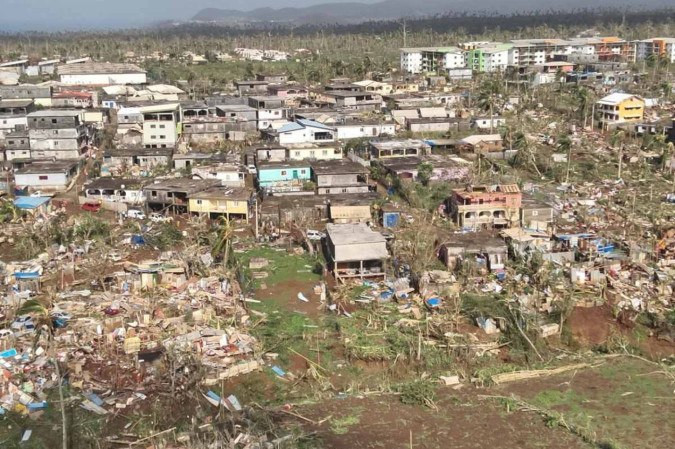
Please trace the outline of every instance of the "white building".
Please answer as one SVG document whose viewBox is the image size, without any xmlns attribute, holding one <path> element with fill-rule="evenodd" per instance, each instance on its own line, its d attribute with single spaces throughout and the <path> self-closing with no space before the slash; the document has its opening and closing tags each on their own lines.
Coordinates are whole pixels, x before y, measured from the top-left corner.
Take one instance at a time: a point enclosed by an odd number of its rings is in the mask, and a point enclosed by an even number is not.
<svg viewBox="0 0 675 449">
<path fill-rule="evenodd" d="M 663 58 L 672 63 L 675 62 L 675 38 L 652 38 L 636 42 L 636 56 L 637 60 L 643 60 L 648 59 L 652 54 Z"/>
<path fill-rule="evenodd" d="M 295 122 L 291 122 L 278 129 L 277 134 L 278 142 L 282 145 L 288 144 L 309 143 L 334 142 L 337 134 L 335 128 L 323 124 L 315 121 L 303 119 L 299 119 Z"/>
<path fill-rule="evenodd" d="M 79 162 L 63 160 L 54 162 L 36 162 L 28 165 L 14 172 L 15 180 L 15 185 L 20 188 L 28 187 L 32 189 L 43 190 L 66 190 L 77 175 L 79 170 Z"/>
<path fill-rule="evenodd" d="M 337 139 L 340 140 L 370 137 L 374 137 L 386 135 L 395 135 L 396 127 L 396 123 L 379 123 L 357 122 L 353 123 L 337 124 L 333 126 L 337 131 Z"/>
<path fill-rule="evenodd" d="M 400 49 L 400 54 L 401 69 L 406 72 L 414 74 L 426 72 L 430 72 L 445 71 L 452 68 L 460 68 L 465 66 L 465 59 L 464 52 L 460 49 L 456 47 L 421 47 L 419 48 L 404 48 Z"/>
<path fill-rule="evenodd" d="M 179 103 L 168 104 L 140 107 L 139 111 L 143 116 L 143 136 L 142 143 L 147 148 L 175 148 L 179 134 Z"/>
<path fill-rule="evenodd" d="M 61 83 L 69 85 L 115 85 L 138 84 L 147 84 L 146 72 L 136 65 L 123 63 L 88 63 L 58 65 L 57 70 Z"/>
</svg>

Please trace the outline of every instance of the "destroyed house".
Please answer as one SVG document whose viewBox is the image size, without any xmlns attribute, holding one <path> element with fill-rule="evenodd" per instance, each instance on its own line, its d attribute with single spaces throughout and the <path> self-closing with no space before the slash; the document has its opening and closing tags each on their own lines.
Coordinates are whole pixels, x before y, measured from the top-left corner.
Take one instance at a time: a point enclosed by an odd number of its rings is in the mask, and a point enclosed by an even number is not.
<svg viewBox="0 0 675 449">
<path fill-rule="evenodd" d="M 116 148 L 107 150 L 104 154 L 103 161 L 104 165 L 110 168 L 118 168 L 124 170 L 136 166 L 144 170 L 149 170 L 161 166 L 169 166 L 173 152 L 172 148 L 156 148 L 134 147 L 128 148 Z"/>
<path fill-rule="evenodd" d="M 530 230 L 543 231 L 551 230 L 554 220 L 554 208 L 550 205 L 535 199 L 528 195 L 523 195 L 521 204 L 520 219 L 521 226 Z"/>
<path fill-rule="evenodd" d="M 244 80 L 240 81 L 235 81 L 234 84 L 237 90 L 240 95 L 255 93 L 263 93 L 267 91 L 268 82 L 261 80 Z"/>
<path fill-rule="evenodd" d="M 264 147 L 260 147 L 255 149 L 255 153 L 256 161 L 260 162 L 263 161 L 280 162 L 286 160 L 287 154 L 287 148 L 280 146 L 268 146 Z"/>
<path fill-rule="evenodd" d="M 386 172 L 402 180 L 418 180 L 419 169 L 422 164 L 429 164 L 433 167 L 430 176 L 430 180 L 435 181 L 451 181 L 456 182 L 469 180 L 472 163 L 458 157 L 438 157 L 434 155 L 418 157 L 413 156 L 396 158 L 382 159 L 373 162 L 383 167 Z"/>
<path fill-rule="evenodd" d="M 441 260 L 448 269 L 452 271 L 461 267 L 463 263 L 474 263 L 480 267 L 484 267 L 488 270 L 493 271 L 500 271 L 504 269 L 508 256 L 508 249 L 506 243 L 496 235 L 489 232 L 483 231 L 484 232 L 452 234 L 443 238 L 438 242 L 439 254 Z"/>
<path fill-rule="evenodd" d="M 330 223 L 326 225 L 327 241 L 326 247 L 327 251 L 326 258 L 337 281 L 376 279 L 382 280 L 386 279 L 386 261 L 389 257 L 384 236 L 363 223 L 353 224 L 334 224 Z"/>
<path fill-rule="evenodd" d="M 383 100 L 381 95 L 370 92 L 360 91 L 327 91 L 322 93 L 322 97 L 327 97 L 330 102 L 334 103 L 336 107 L 348 109 L 367 110 L 376 110 L 382 108 Z"/>
<path fill-rule="evenodd" d="M 252 197 L 252 192 L 244 188 L 236 188 L 220 186 L 215 186 L 191 194 L 189 198 L 189 212 L 193 214 L 205 215 L 211 218 L 216 218 L 220 216 L 224 216 L 228 218 L 238 218 L 247 220 L 249 216 L 249 203 Z"/>
<path fill-rule="evenodd" d="M 504 228 L 518 226 L 522 195 L 517 185 L 485 185 L 481 186 L 469 186 L 463 189 L 454 189 L 452 195 L 446 202 L 447 209 L 455 224 L 463 228 L 473 229 Z"/>
<path fill-rule="evenodd" d="M 118 178 L 102 177 L 92 181 L 84 186 L 85 198 L 94 200 L 114 202 L 138 205 L 144 204 L 146 199 L 143 194 L 143 188 L 149 181 L 136 178 Z"/>
<path fill-rule="evenodd" d="M 25 116 L 31 112 L 35 109 L 34 101 L 30 99 L 16 100 L 4 100 L 0 99 L 0 119 L 10 116 Z M 1 119 L 0 123 L 2 123 Z"/>
<path fill-rule="evenodd" d="M 368 180 L 369 170 L 365 167 L 355 162 L 345 159 L 340 160 L 324 161 L 315 161 L 311 163 L 313 175 L 312 179 L 316 183 L 317 194 L 360 193 L 364 193 L 369 191 Z"/>
<path fill-rule="evenodd" d="M 408 140 L 375 141 L 369 142 L 371 158 L 378 159 L 425 155 L 429 153 L 429 147 L 424 141 L 420 140 L 406 139 Z"/>
<path fill-rule="evenodd" d="M 153 210 L 167 210 L 174 213 L 185 213 L 189 211 L 189 198 L 196 193 L 214 187 L 219 186 L 219 181 L 215 180 L 208 180 L 179 178 L 158 181 L 144 187 L 143 192 L 145 196 L 148 207 Z"/>
</svg>

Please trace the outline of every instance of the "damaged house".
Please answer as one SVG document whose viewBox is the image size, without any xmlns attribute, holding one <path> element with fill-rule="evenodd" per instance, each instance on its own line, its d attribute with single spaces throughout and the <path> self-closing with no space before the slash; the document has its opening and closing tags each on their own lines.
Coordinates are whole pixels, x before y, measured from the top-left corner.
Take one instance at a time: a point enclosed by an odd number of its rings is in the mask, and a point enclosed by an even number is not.
<svg viewBox="0 0 675 449">
<path fill-rule="evenodd" d="M 327 240 L 327 257 L 332 271 L 337 281 L 345 282 L 351 279 L 377 279 L 382 280 L 386 279 L 386 262 L 389 257 L 385 239 L 383 235 L 373 230 L 365 224 L 326 224 Z"/>
<path fill-rule="evenodd" d="M 318 194 L 358 193 L 364 193 L 369 191 L 368 179 L 369 171 L 367 168 L 355 162 L 349 160 L 341 159 L 342 160 L 319 161 L 315 161 L 311 163 L 312 170 L 313 174 L 312 179 L 315 183 Z"/>
<path fill-rule="evenodd" d="M 437 246 L 439 249 L 439 257 L 444 264 L 449 270 L 453 271 L 461 267 L 463 261 L 474 262 L 479 267 L 483 267 L 490 271 L 499 271 L 504 270 L 506 262 L 508 258 L 508 249 L 506 243 L 495 234 L 485 231 L 472 233 L 451 234 L 443 239 Z"/>
<path fill-rule="evenodd" d="M 489 185 L 475 186 L 471 185 L 462 189 L 454 189 L 452 195 L 446 202 L 446 209 L 456 225 L 466 229 L 506 228 L 519 226 L 519 216 L 522 197 L 519 187 L 514 185 Z"/>
</svg>

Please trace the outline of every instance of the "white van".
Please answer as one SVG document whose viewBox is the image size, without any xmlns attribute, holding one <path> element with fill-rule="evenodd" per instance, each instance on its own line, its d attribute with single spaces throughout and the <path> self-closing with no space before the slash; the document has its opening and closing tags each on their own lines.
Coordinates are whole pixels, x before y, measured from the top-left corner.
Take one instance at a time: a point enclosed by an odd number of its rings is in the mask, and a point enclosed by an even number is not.
<svg viewBox="0 0 675 449">
<path fill-rule="evenodd" d="M 127 210 L 126 215 L 127 218 L 131 218 L 143 220 L 147 217 L 146 216 L 141 210 L 134 209 L 131 209 Z"/>
</svg>

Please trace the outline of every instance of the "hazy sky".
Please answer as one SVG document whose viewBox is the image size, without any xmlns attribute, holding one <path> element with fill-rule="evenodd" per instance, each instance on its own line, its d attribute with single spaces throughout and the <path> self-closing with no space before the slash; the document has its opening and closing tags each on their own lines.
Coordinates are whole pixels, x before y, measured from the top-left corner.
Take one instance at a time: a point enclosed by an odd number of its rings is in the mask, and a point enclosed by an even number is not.
<svg viewBox="0 0 675 449">
<path fill-rule="evenodd" d="M 160 20 L 173 19 L 188 19 L 203 8 L 212 7 L 227 9 L 249 10 L 261 7 L 271 6 L 275 8 L 294 6 L 298 7 L 329 2 L 343 2 L 348 0 L 0 0 L 0 31 L 35 30 L 51 31 L 60 29 L 95 28 L 108 27 L 112 28 L 137 26 Z M 371 3 L 377 0 L 349 0 L 365 3 Z"/>
</svg>

